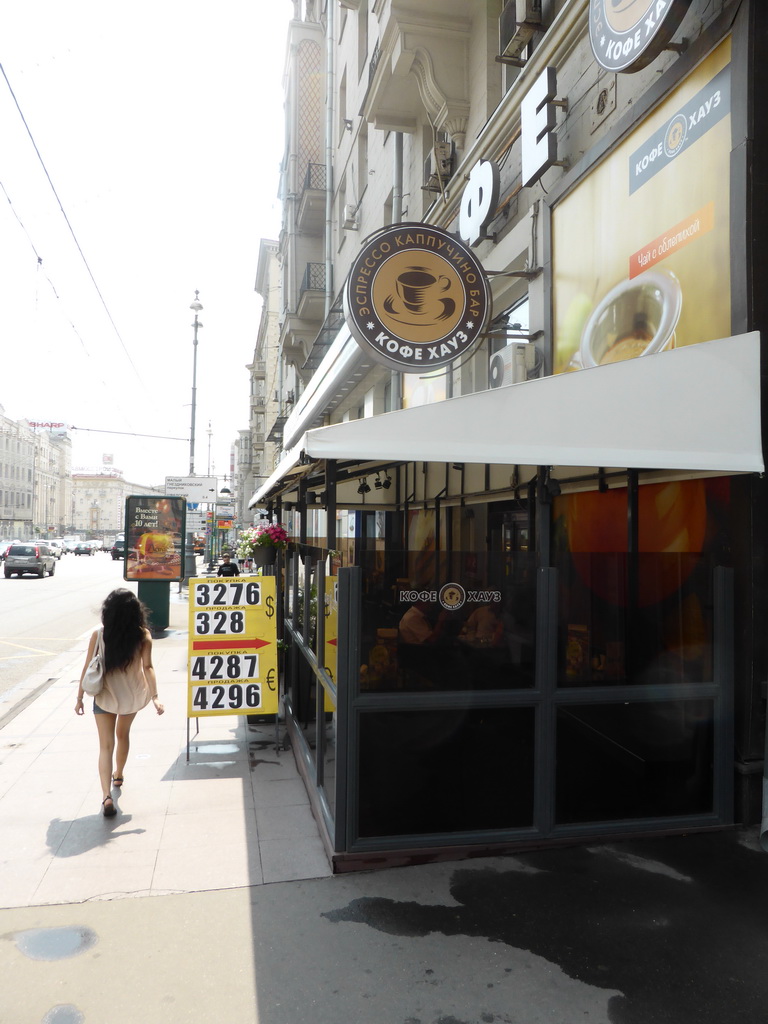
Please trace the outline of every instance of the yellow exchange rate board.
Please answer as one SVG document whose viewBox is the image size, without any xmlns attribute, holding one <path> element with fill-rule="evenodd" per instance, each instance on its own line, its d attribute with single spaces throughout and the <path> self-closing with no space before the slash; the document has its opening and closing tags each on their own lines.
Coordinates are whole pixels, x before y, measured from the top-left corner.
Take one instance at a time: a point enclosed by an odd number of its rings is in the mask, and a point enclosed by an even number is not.
<svg viewBox="0 0 768 1024">
<path fill-rule="evenodd" d="M 240 714 L 275 714 L 278 710 L 278 682 L 275 577 L 200 577 L 190 579 L 189 605 L 188 717 Z"/>
</svg>

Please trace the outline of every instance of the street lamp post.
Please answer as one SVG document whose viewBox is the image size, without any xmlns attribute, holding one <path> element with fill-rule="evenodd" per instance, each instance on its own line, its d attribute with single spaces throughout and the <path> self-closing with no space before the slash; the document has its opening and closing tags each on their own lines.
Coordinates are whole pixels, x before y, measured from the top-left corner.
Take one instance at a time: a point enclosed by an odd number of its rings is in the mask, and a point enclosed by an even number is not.
<svg viewBox="0 0 768 1024">
<path fill-rule="evenodd" d="M 198 339 L 198 330 L 203 326 L 198 317 L 199 312 L 204 308 L 199 300 L 199 291 L 195 289 L 195 299 L 189 308 L 194 312 L 193 333 L 193 364 L 190 445 L 190 451 L 189 472 L 190 476 L 194 476 L 195 452 L 196 398 L 197 355 Z M 188 530 L 186 537 L 185 566 L 185 575 L 187 579 L 195 576 L 197 572 L 196 560 L 194 549 L 194 534 L 193 530 Z"/>
<path fill-rule="evenodd" d="M 194 311 L 193 334 L 193 367 L 192 392 L 190 443 L 190 457 L 189 474 L 194 476 L 195 442 L 196 410 L 196 386 L 197 364 L 198 331 L 203 325 L 199 322 L 198 313 L 204 308 L 199 300 L 199 291 L 196 289 L 194 302 L 189 307 Z"/>
</svg>

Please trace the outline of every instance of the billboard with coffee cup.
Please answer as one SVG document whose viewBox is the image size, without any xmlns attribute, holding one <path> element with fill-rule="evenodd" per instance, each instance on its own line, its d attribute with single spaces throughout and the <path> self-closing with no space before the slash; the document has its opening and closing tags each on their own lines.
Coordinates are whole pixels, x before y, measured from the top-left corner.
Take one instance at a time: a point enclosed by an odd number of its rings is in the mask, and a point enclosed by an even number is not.
<svg viewBox="0 0 768 1024">
<path fill-rule="evenodd" d="M 344 296 L 345 314 L 350 331 L 360 346 L 380 362 L 401 372 L 423 374 L 450 363 L 470 350 L 486 328 L 491 308 L 490 290 L 483 268 L 470 249 L 454 236 L 429 225 L 417 223 L 403 223 L 376 233 L 365 240 L 348 276 Z"/>
<path fill-rule="evenodd" d="M 645 119 L 627 138 L 589 172 L 553 209 L 553 364 L 555 373 L 590 368 L 722 337 L 731 334 L 730 288 L 730 40 L 726 40 Z"/>
</svg>

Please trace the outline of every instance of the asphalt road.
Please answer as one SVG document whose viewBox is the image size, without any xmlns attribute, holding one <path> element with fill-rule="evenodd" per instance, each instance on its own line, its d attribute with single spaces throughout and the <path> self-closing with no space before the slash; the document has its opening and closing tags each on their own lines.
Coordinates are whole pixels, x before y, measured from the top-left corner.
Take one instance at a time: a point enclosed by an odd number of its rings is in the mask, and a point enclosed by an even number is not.
<svg viewBox="0 0 768 1024">
<path fill-rule="evenodd" d="M 101 603 L 110 590 L 118 586 L 129 586 L 132 590 L 136 584 L 125 584 L 122 578 L 123 562 L 103 552 L 97 552 L 92 556 L 79 556 L 69 553 L 57 561 L 54 575 L 43 579 L 32 576 L 6 578 L 0 573 L 0 695 L 11 689 L 32 673 L 43 669 L 47 661 L 70 648 L 79 636 L 97 624 Z"/>
</svg>

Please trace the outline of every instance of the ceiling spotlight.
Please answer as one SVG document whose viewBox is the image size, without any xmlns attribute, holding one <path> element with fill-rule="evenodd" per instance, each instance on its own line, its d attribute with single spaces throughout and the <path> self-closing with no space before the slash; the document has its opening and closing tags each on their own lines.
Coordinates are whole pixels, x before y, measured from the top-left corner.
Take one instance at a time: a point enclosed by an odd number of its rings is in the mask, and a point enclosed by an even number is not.
<svg viewBox="0 0 768 1024">
<path fill-rule="evenodd" d="M 381 485 L 384 489 L 388 489 L 392 486 L 392 481 L 388 474 L 385 479 L 382 483 Z"/>
<path fill-rule="evenodd" d="M 370 492 L 371 488 L 366 479 L 363 479 L 359 485 L 357 489 L 357 493 L 361 494 L 365 494 Z"/>
<path fill-rule="evenodd" d="M 374 485 L 376 489 L 380 489 L 384 486 L 380 478 L 379 473 L 377 473 L 376 476 L 375 483 Z"/>
</svg>

